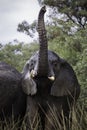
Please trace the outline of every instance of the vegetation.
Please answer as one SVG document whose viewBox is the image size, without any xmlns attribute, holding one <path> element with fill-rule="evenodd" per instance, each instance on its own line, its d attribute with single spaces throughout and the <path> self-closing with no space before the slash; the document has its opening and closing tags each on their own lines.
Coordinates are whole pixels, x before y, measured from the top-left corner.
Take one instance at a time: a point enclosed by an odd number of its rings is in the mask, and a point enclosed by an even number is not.
<svg viewBox="0 0 87 130">
<path fill-rule="evenodd" d="M 84 103 L 83 106 L 79 106 L 79 105 L 78 103 L 76 109 L 73 109 L 72 114 L 72 126 L 69 120 L 69 127 L 68 125 L 69 130 L 86 130 L 87 128 L 87 111 L 85 111 L 84 107 Z M 21 126 L 21 128 L 19 123 L 20 121 L 19 119 L 16 121 L 15 122 L 13 117 L 12 119 L 8 120 L 8 119 L 3 122 L 4 121 L 0 121 L 0 130 L 20 130 L 18 129 L 22 130 L 26 130 L 26 126 L 25 119 L 23 121 Z M 67 130 L 67 126 L 65 124 L 63 112 L 62 115 L 63 122 L 62 126 L 56 117 L 55 113 L 51 110 L 51 108 L 49 108 L 51 111 L 52 112 L 51 114 L 53 118 L 53 119 L 55 122 L 54 124 L 51 122 L 49 117 L 47 117 L 47 118 L 52 125 L 54 126 L 54 130 Z M 35 130 L 37 130 L 38 124 L 40 123 L 40 119 L 38 116 L 38 120 L 36 125 L 34 129 Z M 41 124 L 40 127 L 41 129 Z M 41 130 L 40 128 L 39 130 Z"/>
<path fill-rule="evenodd" d="M 81 91 L 80 98 L 79 98 L 76 110 L 73 113 L 73 122 L 72 129 L 70 130 L 86 130 L 87 128 L 87 9 L 86 11 L 87 5 L 87 0 L 61 0 L 58 1 L 58 0 L 48 0 L 38 0 L 40 3 L 40 4 L 44 3 L 49 6 L 53 8 L 53 10 L 51 9 L 52 11 L 56 11 L 50 15 L 49 16 L 51 22 L 46 23 L 47 32 L 49 49 L 54 51 L 61 57 L 67 60 L 72 66 L 76 73 L 78 79 L 81 86 Z M 25 63 L 30 57 L 34 52 L 38 50 L 38 43 L 36 42 L 29 44 L 20 43 L 16 45 L 9 43 L 5 45 L 0 44 L 0 61 L 4 61 L 10 64 L 15 67 L 15 68 L 21 72 Z M 32 26 L 29 25 L 25 22 L 28 27 L 29 28 L 24 30 L 23 25 L 24 27 L 24 23 L 20 24 L 18 31 L 21 31 L 21 26 L 22 28 L 22 32 L 24 32 L 29 35 L 32 35 L 35 30 L 35 24 L 32 24 Z M 58 11 L 63 14 L 61 18 L 62 19 L 58 18 Z M 74 22 L 73 20 L 73 16 L 76 18 Z M 29 33 L 31 28 L 32 32 L 32 34 Z M 14 130 L 12 126 L 10 130 Z M 54 14 L 56 13 L 57 15 Z M 6 129 L 7 130 L 10 128 Z"/>
<path fill-rule="evenodd" d="M 65 14 L 66 14 L 67 17 L 74 22 L 78 24 L 79 24 L 80 27 L 84 28 L 87 23 L 87 0 L 82 0 L 84 1 L 80 0 L 38 0 L 40 4 L 45 4 L 53 8 L 55 12 L 55 8 L 56 10 L 56 12 L 59 13 L 59 12 Z"/>
<path fill-rule="evenodd" d="M 78 101 L 78 106 L 77 104 L 78 109 L 75 109 L 77 110 L 73 112 L 73 122 L 72 129 L 70 130 L 86 130 L 87 126 L 87 44 L 86 42 L 87 28 L 85 29 L 78 30 L 76 33 L 68 35 L 68 33 L 67 33 L 58 27 L 49 25 L 51 26 L 47 26 L 49 43 L 49 49 L 54 51 L 61 57 L 65 59 L 72 65 L 74 70 L 75 70 L 77 77 L 81 86 L 81 93 L 80 97 Z M 17 70 L 22 71 L 23 67 L 26 62 L 34 52 L 38 50 L 38 43 L 26 44 L 22 44 L 20 43 L 16 45 L 11 44 L 7 44 L 1 47 L 0 50 L 0 61 L 4 61 L 10 64 L 15 67 L 16 67 Z M 14 130 L 18 129 L 16 123 L 13 127 L 10 123 L 10 126 L 6 127 L 6 130 L 10 129 Z M 23 125 L 23 130 L 25 130 L 24 123 Z"/>
<path fill-rule="evenodd" d="M 23 68 L 23 67 L 26 62 L 30 57 L 37 49 L 38 48 L 37 44 L 33 43 L 31 44 L 33 45 L 27 44 L 25 44 L 21 43 L 13 45 L 14 44 L 9 43 L 5 45 L 3 45 L 1 46 L 0 53 L 0 61 L 3 61 L 8 63 L 15 67 L 15 68 L 21 72 Z"/>
</svg>

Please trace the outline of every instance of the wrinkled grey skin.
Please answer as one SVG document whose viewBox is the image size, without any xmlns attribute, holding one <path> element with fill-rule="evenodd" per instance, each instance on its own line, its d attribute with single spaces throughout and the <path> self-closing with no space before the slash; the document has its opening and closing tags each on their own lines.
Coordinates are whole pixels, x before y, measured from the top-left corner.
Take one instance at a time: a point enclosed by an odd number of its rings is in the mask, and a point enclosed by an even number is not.
<svg viewBox="0 0 87 130">
<path fill-rule="evenodd" d="M 22 90 L 21 83 L 21 75 L 16 69 L 4 62 L 0 62 L 0 120 L 4 120 L 5 119 L 6 121 L 6 117 L 8 120 L 8 118 L 12 118 L 12 115 L 14 115 L 14 119 L 16 119 L 20 117 L 23 117 L 25 113 L 26 100 L 25 95 Z"/>
<path fill-rule="evenodd" d="M 23 90 L 27 95 L 27 105 L 26 112 L 27 116 L 26 120 L 27 124 L 27 130 L 31 130 L 35 128 L 38 124 L 40 126 L 39 121 L 38 123 L 38 118 L 39 116 L 42 126 L 43 130 L 47 130 L 47 128 L 51 130 L 54 130 L 59 129 L 55 127 L 56 122 L 58 125 L 58 121 L 62 123 L 61 112 L 63 111 L 65 118 L 69 118 L 69 112 L 72 107 L 73 103 L 74 105 L 79 96 L 80 92 L 80 86 L 79 84 L 76 76 L 75 73 L 70 65 L 63 59 L 62 59 L 56 54 L 48 49 L 46 33 L 44 22 L 44 14 L 46 11 L 45 7 L 46 6 L 42 7 L 39 13 L 38 20 L 38 30 L 40 47 L 39 51 L 34 54 L 27 62 L 24 67 L 23 72 L 22 86 Z M 55 119 L 56 117 L 57 119 L 57 120 Z"/>
</svg>

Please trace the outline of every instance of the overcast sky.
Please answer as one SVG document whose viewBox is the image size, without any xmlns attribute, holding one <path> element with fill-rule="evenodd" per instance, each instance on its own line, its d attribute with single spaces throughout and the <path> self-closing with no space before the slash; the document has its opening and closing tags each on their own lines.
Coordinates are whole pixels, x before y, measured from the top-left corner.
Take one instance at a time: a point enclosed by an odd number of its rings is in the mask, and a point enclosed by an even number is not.
<svg viewBox="0 0 87 130">
<path fill-rule="evenodd" d="M 22 33 L 17 32 L 17 28 L 19 22 L 20 23 L 24 20 L 25 20 L 30 23 L 31 23 L 35 20 L 37 19 L 39 10 L 40 10 L 40 7 L 37 0 L 0 0 L 0 43 L 7 43 L 13 41 L 14 39 L 18 39 L 21 43 L 23 41 L 30 42 L 30 38 L 24 34 Z"/>
</svg>

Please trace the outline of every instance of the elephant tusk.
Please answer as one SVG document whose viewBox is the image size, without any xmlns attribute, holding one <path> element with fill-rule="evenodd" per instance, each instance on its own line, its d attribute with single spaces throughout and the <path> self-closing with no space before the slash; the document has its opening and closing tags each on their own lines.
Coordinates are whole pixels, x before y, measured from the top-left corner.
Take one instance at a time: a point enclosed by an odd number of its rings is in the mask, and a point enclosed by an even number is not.
<svg viewBox="0 0 87 130">
<path fill-rule="evenodd" d="M 36 72 L 33 70 L 31 70 L 30 74 L 31 78 L 34 78 L 36 76 Z"/>
<path fill-rule="evenodd" d="M 55 77 L 53 76 L 49 77 L 48 78 L 53 81 L 55 80 Z"/>
</svg>

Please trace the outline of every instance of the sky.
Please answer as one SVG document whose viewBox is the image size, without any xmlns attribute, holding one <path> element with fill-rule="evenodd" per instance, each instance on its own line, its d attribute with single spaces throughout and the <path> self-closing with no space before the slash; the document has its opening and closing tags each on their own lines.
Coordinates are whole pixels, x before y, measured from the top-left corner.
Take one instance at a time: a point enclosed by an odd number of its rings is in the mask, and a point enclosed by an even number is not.
<svg viewBox="0 0 87 130">
<path fill-rule="evenodd" d="M 28 43 L 32 41 L 34 39 L 30 39 L 29 36 L 26 35 L 22 33 L 18 32 L 17 33 L 17 28 L 18 24 L 25 20 L 29 23 L 31 23 L 35 20 L 37 20 L 38 15 L 40 8 L 40 7 L 37 0 L 0 0 L 0 43 L 6 43 L 11 42 L 16 39 L 21 42 L 25 42 Z"/>
</svg>

